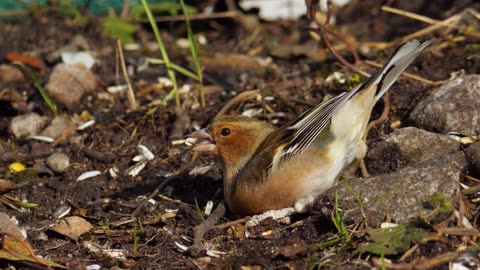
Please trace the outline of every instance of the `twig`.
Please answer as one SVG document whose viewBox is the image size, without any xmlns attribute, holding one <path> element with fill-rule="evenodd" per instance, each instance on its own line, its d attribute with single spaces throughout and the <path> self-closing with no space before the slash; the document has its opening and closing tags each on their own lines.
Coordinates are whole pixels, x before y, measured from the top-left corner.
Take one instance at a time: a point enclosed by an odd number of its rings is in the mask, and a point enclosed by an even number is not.
<svg viewBox="0 0 480 270">
<path fill-rule="evenodd" d="M 115 159 L 115 155 L 113 153 L 109 152 L 103 152 L 88 148 L 88 147 L 81 145 L 77 144 L 73 144 L 70 146 L 74 151 L 79 152 L 81 152 L 86 156 L 95 160 L 108 164 L 112 163 Z"/>
<path fill-rule="evenodd" d="M 123 0 L 122 11 L 121 10 L 121 15 L 120 15 L 122 19 L 127 19 L 128 17 L 129 10 L 130 4 L 131 1 L 129 0 Z"/>
<path fill-rule="evenodd" d="M 420 82 L 431 85 L 436 86 L 434 85 L 439 85 L 445 83 L 445 81 L 432 81 L 416 75 L 406 72 L 402 72 L 401 76 L 403 76 Z M 382 65 L 372 61 L 366 60 L 365 59 L 364 63 L 371 66 L 379 68 L 383 67 L 382 66 Z"/>
<path fill-rule="evenodd" d="M 3 249 L 9 252 L 6 248 L 5 240 L 7 236 L 11 238 L 12 238 L 23 246 L 26 250 L 31 258 L 37 262 L 39 264 L 43 266 L 51 268 L 50 267 L 50 266 L 41 259 L 34 254 L 34 252 L 30 246 L 22 239 L 16 235 L 6 232 L 1 232 L 2 234 Z"/>
<path fill-rule="evenodd" d="M 451 28 L 458 28 L 455 26 L 450 24 L 443 21 L 436 20 L 423 15 L 421 15 L 411 12 L 394 8 L 387 6 L 382 6 L 381 9 L 383 11 L 392 13 L 398 15 L 410 18 L 429 24 L 433 25 L 436 24 L 444 27 Z"/>
<path fill-rule="evenodd" d="M 241 16 L 241 13 L 237 11 L 228 11 L 224 12 L 220 12 L 209 14 L 189 14 L 189 19 L 192 20 L 206 20 L 211 19 L 228 18 L 232 18 L 236 17 Z M 156 17 L 153 19 L 157 22 L 164 22 L 181 21 L 185 21 L 185 16 L 183 15 L 176 15 L 172 16 L 168 16 Z M 148 22 L 147 18 L 142 20 L 142 22 Z"/>
<path fill-rule="evenodd" d="M 121 66 L 125 81 L 128 87 L 127 96 L 128 103 L 131 110 L 134 110 L 138 108 L 138 104 L 136 101 L 134 92 L 127 72 L 127 68 L 126 68 L 122 45 L 120 40 L 118 38 L 117 43 L 117 48 L 119 53 L 119 57 L 120 65 Z"/>
<path fill-rule="evenodd" d="M 390 102 L 388 92 L 384 95 L 383 99 L 384 103 L 384 108 L 382 112 L 382 113 L 378 119 L 371 121 L 368 125 L 364 134 L 364 136 L 363 140 L 366 141 L 369 131 L 380 123 L 385 122 L 388 117 L 390 109 Z"/>
<path fill-rule="evenodd" d="M 201 253 L 203 249 L 202 241 L 205 234 L 207 232 L 214 227 L 218 220 L 224 216 L 226 210 L 225 206 L 223 202 L 221 202 L 210 216 L 201 223 L 193 228 L 194 236 L 194 240 L 193 245 L 189 247 L 188 251 L 190 255 L 194 257 L 198 257 Z"/>
<path fill-rule="evenodd" d="M 162 189 L 169 183 L 172 178 L 171 176 L 170 178 L 168 178 L 159 185 L 157 187 L 147 198 L 140 202 L 140 203 L 137 208 L 133 211 L 131 215 L 134 217 L 136 217 L 139 212 L 148 201 L 159 194 Z"/>
<path fill-rule="evenodd" d="M 415 261 L 411 263 L 397 264 L 392 263 L 388 261 L 377 258 L 372 259 L 373 264 L 377 267 L 385 267 L 389 269 L 417 270 L 424 269 L 431 269 L 442 264 L 453 261 L 457 259 L 459 255 L 457 252 L 449 252 L 427 259 L 421 262 Z"/>
<path fill-rule="evenodd" d="M 359 69 L 344 59 L 338 52 L 334 50 L 331 44 L 328 39 L 327 33 L 329 33 L 328 26 L 331 18 L 332 12 L 332 4 L 330 0 L 328 0 L 327 3 L 327 8 L 328 8 L 326 21 L 325 22 L 321 29 L 315 28 L 310 28 L 310 30 L 316 33 L 320 36 L 321 36 L 322 40 L 327 48 L 338 60 L 340 62 L 345 66 L 363 76 L 368 77 L 371 75 Z M 339 35 L 335 32 L 334 36 L 338 37 Z M 346 41 L 344 41 L 347 45 L 349 49 L 350 47 Z M 355 56 L 356 60 L 359 56 Z"/>
<path fill-rule="evenodd" d="M 217 118 L 225 114 L 225 112 L 229 109 L 234 105 L 246 100 L 253 98 L 259 93 L 259 90 L 247 90 L 249 91 L 245 91 L 239 94 L 232 99 L 226 104 L 223 107 L 216 115 L 215 118 Z"/>
<path fill-rule="evenodd" d="M 51 143 L 51 146 L 54 147 L 63 140 L 69 135 L 75 131 L 76 127 L 73 125 L 71 126 L 65 130 L 64 131 L 60 136 L 56 138 L 54 142 Z"/>
<path fill-rule="evenodd" d="M 221 229 L 225 229 L 230 227 L 241 223 L 247 222 L 252 218 L 249 216 L 232 221 L 228 222 L 215 226 L 216 228 Z"/>
</svg>

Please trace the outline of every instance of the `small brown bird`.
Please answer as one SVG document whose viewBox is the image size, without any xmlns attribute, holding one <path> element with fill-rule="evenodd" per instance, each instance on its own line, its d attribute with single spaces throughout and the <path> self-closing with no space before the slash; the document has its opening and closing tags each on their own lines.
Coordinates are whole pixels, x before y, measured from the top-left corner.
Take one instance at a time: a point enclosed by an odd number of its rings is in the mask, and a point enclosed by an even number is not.
<svg viewBox="0 0 480 270">
<path fill-rule="evenodd" d="M 278 128 L 253 118 L 241 116 L 223 116 L 215 120 L 206 128 L 193 133 L 186 143 L 192 146 L 191 150 L 202 152 L 208 151 L 217 154 L 224 176 L 223 184 L 225 198 L 230 208 L 239 215 L 249 215 L 262 213 L 268 210 L 275 210 L 294 206 L 296 211 L 303 212 L 313 204 L 315 198 L 333 186 L 340 173 L 345 170 L 356 169 L 367 152 L 367 147 L 363 139 L 371 112 L 375 104 L 390 87 L 405 68 L 427 47 L 433 42 L 434 37 L 422 42 L 412 40 L 399 46 L 385 65 L 374 75 L 360 84 L 352 90 L 332 98 L 303 113 L 299 118 Z"/>
</svg>

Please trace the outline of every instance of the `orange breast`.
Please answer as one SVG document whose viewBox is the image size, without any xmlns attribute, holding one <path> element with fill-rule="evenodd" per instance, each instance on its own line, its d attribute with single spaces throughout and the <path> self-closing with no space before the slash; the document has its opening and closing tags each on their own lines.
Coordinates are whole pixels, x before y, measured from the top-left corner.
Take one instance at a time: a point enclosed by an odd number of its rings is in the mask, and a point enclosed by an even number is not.
<svg viewBox="0 0 480 270">
<path fill-rule="evenodd" d="M 306 196 L 313 195 L 319 195 L 334 184 L 335 179 L 338 173 L 334 173 L 334 177 L 327 173 L 334 166 L 335 161 L 328 160 L 317 153 L 310 154 L 305 153 L 299 158 L 290 161 L 287 165 L 283 164 L 279 170 L 263 182 L 253 181 L 247 181 L 245 178 L 238 182 L 237 188 L 230 200 L 230 206 L 233 211 L 241 215 L 250 215 L 259 214 L 269 210 L 273 210 L 291 207 L 300 199 Z"/>
</svg>

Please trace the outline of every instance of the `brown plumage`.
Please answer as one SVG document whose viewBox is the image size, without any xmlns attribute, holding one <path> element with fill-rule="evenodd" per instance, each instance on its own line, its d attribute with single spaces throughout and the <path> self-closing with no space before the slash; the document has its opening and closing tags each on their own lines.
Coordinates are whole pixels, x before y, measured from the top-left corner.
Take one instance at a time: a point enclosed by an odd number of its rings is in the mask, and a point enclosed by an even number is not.
<svg viewBox="0 0 480 270">
<path fill-rule="evenodd" d="M 390 87 L 401 73 L 434 39 L 430 39 L 423 42 L 413 40 L 399 46 L 387 63 L 374 75 L 349 92 L 337 96 L 320 104 L 303 114 L 293 122 L 286 124 L 278 129 L 257 119 L 241 116 L 226 116 L 216 119 L 205 129 L 195 132 L 187 141 L 195 152 L 211 151 L 218 156 L 224 176 L 224 196 L 230 208 L 239 215 L 250 215 L 293 206 L 298 211 L 306 211 L 317 196 L 333 186 L 337 177 L 345 168 L 355 166 L 365 156 L 367 148 L 363 138 L 373 106 Z"/>
</svg>

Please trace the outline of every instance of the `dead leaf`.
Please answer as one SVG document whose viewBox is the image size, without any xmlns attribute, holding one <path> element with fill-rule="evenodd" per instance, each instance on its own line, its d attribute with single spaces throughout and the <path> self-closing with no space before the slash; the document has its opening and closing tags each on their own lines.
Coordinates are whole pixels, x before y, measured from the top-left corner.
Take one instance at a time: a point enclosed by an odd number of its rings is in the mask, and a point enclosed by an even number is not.
<svg viewBox="0 0 480 270">
<path fill-rule="evenodd" d="M 31 247 L 29 243 L 20 239 L 10 237 L 10 235 L 5 235 L 4 233 L 2 244 L 2 249 L 0 249 L 0 259 L 3 259 L 11 261 L 26 261 L 48 267 L 66 268 L 65 266 L 58 264 L 52 261 L 42 259 L 34 255 Z"/>
<path fill-rule="evenodd" d="M 89 222 L 82 218 L 77 216 L 71 216 L 63 219 L 56 225 L 49 229 L 54 231 L 71 239 L 77 241 L 80 237 L 80 236 L 89 231 L 94 227 L 89 223 Z"/>
<path fill-rule="evenodd" d="M 9 52 L 6 56 L 7 59 L 12 62 L 19 62 L 25 65 L 41 70 L 45 68 L 45 64 L 42 59 L 38 57 L 33 55 L 28 55 L 23 53 L 12 51 L 14 52 Z"/>
</svg>

